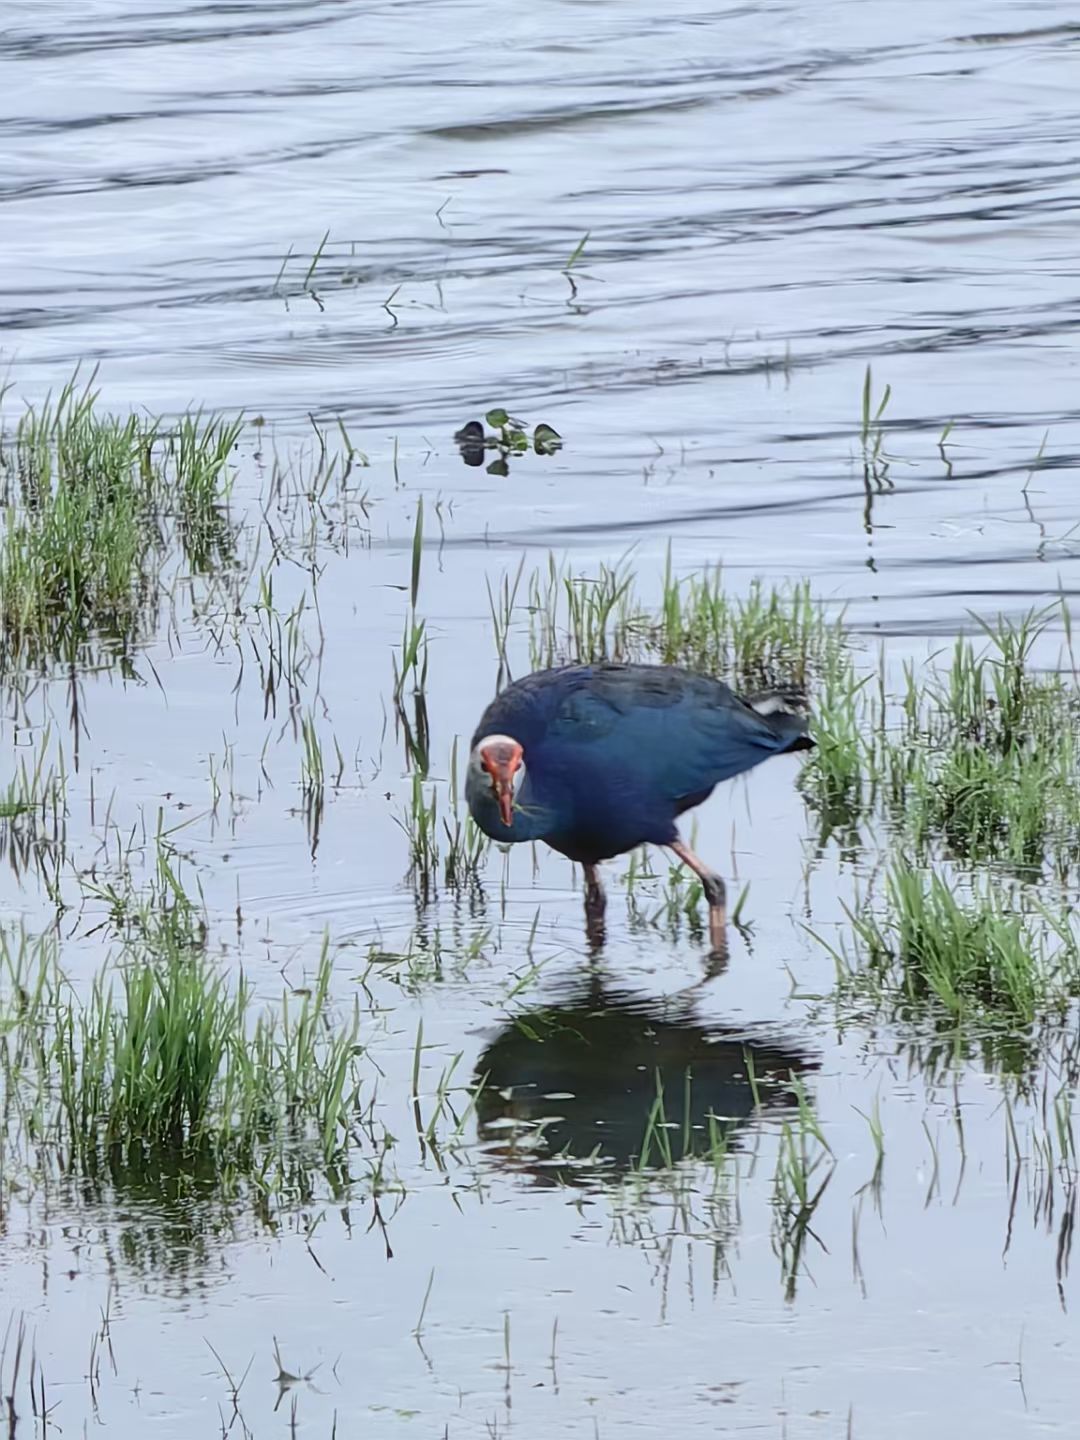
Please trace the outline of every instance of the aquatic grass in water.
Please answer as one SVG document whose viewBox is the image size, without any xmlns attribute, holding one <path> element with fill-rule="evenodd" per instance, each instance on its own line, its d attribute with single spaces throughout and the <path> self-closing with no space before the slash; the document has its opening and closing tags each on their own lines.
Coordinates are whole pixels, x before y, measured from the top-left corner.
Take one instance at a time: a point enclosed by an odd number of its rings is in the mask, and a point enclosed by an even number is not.
<svg viewBox="0 0 1080 1440">
<path fill-rule="evenodd" d="M 427 783 L 418 769 L 413 769 L 407 810 L 396 820 L 409 842 L 410 874 L 425 900 L 432 896 L 440 869 L 445 883 L 449 888 L 471 885 L 477 881 L 480 865 L 491 843 L 470 816 L 461 813 L 457 747 L 456 738 L 451 753 L 446 812 L 439 825 L 439 792 L 443 785 L 434 781 Z"/>
<path fill-rule="evenodd" d="M 1080 693 L 1060 672 L 1036 672 L 1031 666 L 1032 651 L 1049 624 L 1050 614 L 1031 612 L 1016 622 L 981 623 L 990 643 L 981 654 L 965 637 L 957 641 L 947 673 L 932 671 L 920 685 L 910 669 L 902 705 L 904 719 L 888 759 L 894 767 L 900 755 L 907 772 L 904 786 L 892 785 L 893 796 L 902 801 L 909 830 L 919 842 L 939 833 L 953 854 L 965 860 L 999 859 L 1038 873 L 1047 857 L 1060 874 L 1080 859 L 1080 799 L 1076 779 L 1080 747 Z"/>
<path fill-rule="evenodd" d="M 254 626 L 248 637 L 255 654 L 266 716 L 277 715 L 278 693 L 283 690 L 289 712 L 298 710 L 309 671 L 318 670 L 322 655 L 323 635 L 318 609 L 305 591 L 300 594 L 291 610 L 286 613 L 276 603 L 273 567 L 268 566 L 260 572 L 257 599 L 251 608 Z M 309 633 L 307 621 L 309 616 L 313 617 L 317 633 Z M 236 630 L 235 636 L 238 646 L 242 631 Z"/>
<path fill-rule="evenodd" d="M 962 1027 L 973 1023 L 1026 1029 L 1045 1018 L 1064 1015 L 1080 992 L 1080 942 L 1069 911 L 1057 915 L 1045 907 L 1026 913 L 1018 908 L 1016 894 L 999 890 L 988 880 L 973 885 L 966 899 L 941 872 L 923 873 L 899 862 L 888 873 L 884 911 L 880 915 L 866 908 L 851 916 L 853 954 L 843 945 L 831 949 L 838 966 L 840 996 L 868 1000 L 877 1007 L 884 1004 L 903 1018 L 913 1018 L 930 1001 L 948 1021 Z"/>
<path fill-rule="evenodd" d="M 394 704 L 399 705 L 410 678 L 414 693 L 423 693 L 426 686 L 428 670 L 428 644 L 425 621 L 419 617 L 417 608 L 422 567 L 424 522 L 424 507 L 422 496 L 417 503 L 411 554 L 410 593 L 409 609 L 403 627 L 400 667 L 396 655 L 393 660 L 394 674 Z"/>
<path fill-rule="evenodd" d="M 755 579 L 744 597 L 731 597 L 724 588 L 722 570 L 716 566 L 680 579 L 673 574 L 669 555 L 659 612 L 653 624 L 645 626 L 645 648 L 662 663 L 679 664 L 729 679 L 736 688 L 753 690 L 777 686 L 807 686 L 828 664 L 835 664 L 844 643 L 840 620 L 829 619 L 822 604 L 813 597 L 809 582 L 776 586 Z"/>
<path fill-rule="evenodd" d="M 595 576 L 577 575 L 549 554 L 546 570 L 535 570 L 526 582 L 530 661 L 533 669 L 550 668 L 561 663 L 628 659 L 632 643 L 631 632 L 636 608 L 633 603 L 633 574 L 620 566 L 612 568 L 601 564 Z M 511 616 L 508 611 L 496 619 L 496 633 L 501 636 L 501 654 L 505 659 L 505 639 L 509 632 Z M 503 606 L 512 605 L 520 583 L 520 571 L 511 591 L 504 587 Z"/>
<path fill-rule="evenodd" d="M 840 833 L 848 850 L 855 851 L 860 844 L 858 828 L 873 792 L 873 735 L 866 732 L 866 715 L 861 692 L 871 683 L 871 676 L 858 676 L 851 654 L 838 643 L 825 649 L 809 715 L 809 733 L 815 747 L 800 773 L 799 786 L 808 805 L 819 816 L 822 841 L 835 831 Z"/>
<path fill-rule="evenodd" d="M 67 771 L 62 746 L 58 747 L 55 760 L 50 763 L 52 732 L 50 726 L 46 726 L 38 738 L 30 757 L 30 764 L 26 752 L 21 754 L 13 768 L 12 778 L 6 786 L 0 785 L 0 822 L 31 813 L 50 814 L 57 820 L 66 810 Z"/>
<path fill-rule="evenodd" d="M 1054 803 L 1053 788 L 1069 786 L 1075 773 L 1060 743 L 1051 750 L 997 754 L 964 744 L 949 746 L 933 757 L 931 773 L 916 773 L 909 787 L 909 804 L 905 814 L 907 827 L 922 848 L 940 834 L 952 856 L 976 861 L 986 857 L 1005 859 L 1020 871 L 1039 874 L 1049 844 L 1056 811 L 1072 807 L 1065 789 L 1066 805 Z M 1075 849 L 1071 837 L 1059 834 L 1067 849 Z"/>
<path fill-rule="evenodd" d="M 791 1302 L 795 1297 L 799 1275 L 805 1268 L 806 1241 L 812 1239 L 825 1249 L 812 1227 L 813 1219 L 836 1169 L 836 1162 L 800 1079 L 793 1073 L 789 1080 L 796 1101 L 797 1115 L 793 1121 L 782 1121 L 780 1128 L 780 1140 L 773 1180 L 773 1248 L 780 1262 L 786 1297 Z"/>
<path fill-rule="evenodd" d="M 889 479 L 889 460 L 884 451 L 884 432 L 883 417 L 892 396 L 891 384 L 886 384 L 880 398 L 875 402 L 871 367 L 868 363 L 865 371 L 862 395 L 860 432 L 864 477 L 864 481 L 869 492 L 871 485 L 879 490 L 892 488 L 892 483 Z"/>
<path fill-rule="evenodd" d="M 858 673 L 851 653 L 838 648 L 829 654 L 812 697 L 811 732 L 818 745 L 804 766 L 799 784 L 808 803 L 820 817 L 824 836 L 837 829 L 852 843 L 862 820 L 876 819 L 923 858 L 939 850 L 967 866 L 996 861 L 1033 880 L 1047 869 L 1064 879 L 1080 864 L 1080 692 L 1070 674 L 1033 668 L 1035 647 L 1048 637 L 1053 611 L 980 623 L 987 644 L 960 637 L 945 664 L 936 656 L 920 667 L 907 662 L 899 695 L 889 693 L 884 657 L 875 673 Z"/>
<path fill-rule="evenodd" d="M 695 1121 L 691 1098 L 694 1078 L 688 1069 L 683 1077 L 681 1097 L 668 1109 L 661 1072 L 655 1074 L 656 1096 L 647 1115 L 644 1135 L 623 1189 L 624 1198 L 636 1193 L 638 1203 L 655 1204 L 659 1198 L 655 1182 L 666 1175 L 668 1196 L 679 1213 L 681 1231 L 710 1234 L 715 1243 L 724 1243 L 731 1228 L 730 1206 L 737 1206 L 740 1181 L 758 1164 L 757 1146 L 747 1167 L 734 1145 L 734 1126 L 708 1109 L 703 1122 Z M 812 1240 L 826 1250 L 813 1228 L 813 1220 L 838 1166 L 800 1077 L 791 1071 L 782 1086 L 785 1107 L 795 1109 L 794 1117 L 780 1121 L 772 1178 L 772 1243 L 779 1262 L 785 1299 L 794 1300 L 799 1277 L 805 1272 L 807 1241 Z M 694 1194 L 710 1194 L 710 1187 L 694 1174 L 694 1165 L 707 1164 L 712 1172 L 711 1198 L 713 1205 L 709 1227 L 689 1224 Z M 757 1113 L 763 1109 L 763 1097 L 750 1050 L 746 1052 L 747 1079 Z M 653 1182 L 650 1189 L 642 1188 L 647 1178 Z"/>
<path fill-rule="evenodd" d="M 809 584 L 770 586 L 756 579 L 743 597 L 727 594 L 719 567 L 679 577 L 674 572 L 669 554 L 658 604 L 649 606 L 639 592 L 636 574 L 624 560 L 612 568 L 601 564 L 596 574 L 577 574 L 550 556 L 546 569 L 534 571 L 526 586 L 531 662 L 535 669 L 567 662 L 646 660 L 683 666 L 719 676 L 741 690 L 809 684 L 844 647 L 843 628 L 812 595 Z M 519 580 L 505 583 L 497 600 L 491 597 L 499 653 L 504 660 Z"/>
<path fill-rule="evenodd" d="M 448 886 L 476 882 L 480 864 L 492 843 L 469 814 L 462 815 L 461 806 L 462 789 L 458 774 L 458 741 L 456 736 L 451 753 L 449 780 L 449 797 L 450 815 L 442 820 L 447 843 L 444 861 L 444 877 Z"/>
<path fill-rule="evenodd" d="M 408 840 L 410 863 L 410 874 L 415 878 L 426 898 L 434 882 L 440 860 L 437 824 L 438 814 L 438 793 L 434 784 L 426 788 L 419 771 L 414 770 L 411 781 L 409 806 L 404 815 L 397 820 Z"/>
<path fill-rule="evenodd" d="M 7 1103 L 0 1124 L 8 1172 L 33 1153 L 55 1151 L 63 1168 L 93 1174 L 118 1164 L 125 1168 L 157 1160 L 203 1165 L 209 1156 L 223 1182 L 247 1180 L 269 1193 L 280 1187 L 296 1158 L 338 1180 L 345 1171 L 358 1109 L 358 1013 L 335 1029 L 328 992 L 333 965 L 325 942 L 312 986 L 282 999 L 280 1008 L 255 1012 L 251 983 L 243 977 L 231 988 L 199 947 L 178 943 L 173 925 L 144 926 L 137 940 L 130 940 L 94 981 L 85 1002 L 78 1000 L 59 967 L 56 939 L 0 932 L 0 1064 Z"/>
<path fill-rule="evenodd" d="M 188 415 L 171 431 L 160 422 L 133 415 L 123 418 L 101 413 L 90 381 L 80 389 L 74 376 L 55 398 L 24 412 L 13 430 L 0 433 L 0 501 L 6 512 L 0 543 L 0 671 L 19 664 L 76 663 L 95 638 L 122 652 L 151 630 L 156 616 L 173 525 L 192 569 L 204 570 L 222 561 L 232 542 L 222 509 L 231 484 L 227 463 L 242 422 Z"/>
<path fill-rule="evenodd" d="M 0 860 L 7 858 L 17 878 L 31 870 L 36 872 L 49 896 L 58 901 L 68 813 L 67 794 L 67 771 L 63 747 L 59 745 L 53 755 L 51 727 L 45 726 L 28 758 L 25 751 L 20 754 L 7 786 L 0 783 Z"/>
</svg>

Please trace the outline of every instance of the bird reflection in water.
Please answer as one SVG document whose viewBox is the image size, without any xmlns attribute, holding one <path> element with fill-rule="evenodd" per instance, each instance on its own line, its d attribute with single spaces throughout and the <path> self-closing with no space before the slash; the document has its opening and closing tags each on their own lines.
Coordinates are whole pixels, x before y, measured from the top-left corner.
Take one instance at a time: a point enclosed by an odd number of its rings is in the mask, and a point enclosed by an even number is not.
<svg viewBox="0 0 1080 1440">
<path fill-rule="evenodd" d="M 750 1029 L 697 1018 L 693 993 L 663 1001 L 607 989 L 594 979 L 584 994 L 515 1017 L 480 1056 L 476 1066 L 478 1127 L 490 1157 L 552 1185 L 618 1178 L 630 1169 L 700 1156 L 737 1147 L 739 1135 L 761 1111 L 794 1110 L 798 1104 L 790 1079 L 817 1069 L 818 1059 L 794 1042 Z M 646 1136 L 657 1128 L 658 1095 L 662 1095 L 664 1136 L 650 1146 Z"/>
</svg>

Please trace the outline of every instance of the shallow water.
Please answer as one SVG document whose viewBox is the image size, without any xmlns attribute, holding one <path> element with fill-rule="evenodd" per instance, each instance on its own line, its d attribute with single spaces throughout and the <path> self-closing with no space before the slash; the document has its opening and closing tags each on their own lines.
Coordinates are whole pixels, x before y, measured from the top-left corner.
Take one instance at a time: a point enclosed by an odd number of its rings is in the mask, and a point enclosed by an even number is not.
<svg viewBox="0 0 1080 1440">
<path fill-rule="evenodd" d="M 360 1179 L 348 1204 L 317 1194 L 267 1228 L 253 1209 L 217 1203 L 212 1183 L 161 1189 L 121 1175 L 95 1193 L 60 1176 L 5 1201 L 0 1273 L 7 1309 L 32 1332 L 57 1424 L 71 1432 L 97 1415 L 119 1435 L 336 1434 L 866 1436 L 1071 1434 L 1080 1395 L 1070 1176 L 1039 1165 L 1040 1101 L 1016 1110 L 1024 1165 L 1011 1163 L 1000 1084 L 977 1056 L 951 1069 L 919 1038 L 832 1011 L 833 961 L 809 931 L 832 937 L 878 857 L 819 848 L 788 757 L 719 794 L 700 814 L 697 844 L 750 892 L 728 972 L 706 983 L 701 936 L 632 920 L 614 873 L 606 951 L 589 961 L 572 867 L 551 855 L 490 857 L 483 894 L 417 897 L 400 824 L 411 786 L 391 704 L 418 498 L 426 500 L 420 608 L 429 625 L 432 770 L 440 781 L 498 680 L 487 586 L 556 552 L 587 573 L 626 555 L 654 593 L 669 544 L 678 570 L 720 560 L 736 594 L 755 578 L 801 577 L 896 657 L 923 657 L 981 614 L 1016 613 L 1077 592 L 1077 259 L 1080 28 L 1062 5 L 670 4 L 559 2 L 536 9 L 415 0 L 380 4 L 8 6 L 0 46 L 3 359 L 13 382 L 5 416 L 93 364 L 107 404 L 173 414 L 193 404 L 248 412 L 233 505 L 242 570 L 272 559 L 279 607 L 309 598 L 301 627 L 312 652 L 297 701 L 344 757 L 316 831 L 304 815 L 289 695 L 269 714 L 252 649 L 202 581 L 181 579 L 127 681 L 114 669 L 46 679 L 4 717 L 4 745 L 30 746 L 48 722 L 69 763 L 68 879 L 104 864 L 103 838 L 169 825 L 206 897 L 215 949 L 272 997 L 309 974 L 328 932 L 343 1003 L 360 996 L 378 1121 L 394 1138 L 381 1197 Z M 792 1098 L 769 1077 L 800 1073 L 833 1156 L 794 1287 L 776 1248 L 773 1173 Z M 675 1118 L 724 1115 L 730 1164 L 679 1158 L 642 1177 L 623 1162 L 647 1126 L 657 1065 L 679 1095 L 688 1063 L 702 1091 Z M 512 457 L 507 480 L 464 465 L 451 435 L 493 404 L 553 425 L 567 441 L 558 455 Z M 324 509 L 268 499 L 274 451 L 302 476 L 317 447 L 308 416 L 333 439 L 338 417 L 370 461 Z M 63 963 L 78 984 L 105 953 L 95 902 L 61 920 Z M 44 928 L 55 912 L 34 870 L 2 872 L 0 916 Z M 864 469 L 860 411 L 867 364 L 877 399 L 890 384 L 878 478 Z M 1066 1036 L 1043 1059 L 1039 1084 L 1076 1084 Z M 425 1136 L 453 1057 L 455 1121 L 439 1119 L 440 1150 Z M 528 667 L 527 620 L 519 609 L 510 646 L 515 672 Z M 254 1356 L 236 1411 L 212 1348 L 237 1379 Z M 112 1350 L 89 1385 L 104 1308 Z M 419 1125 L 411 1077 L 421 1021 Z M 464 1087 L 490 1077 L 473 1112 Z M 883 1169 L 868 1118 L 881 1114 Z M 755 1105 L 745 1054 L 765 1086 Z"/>
</svg>

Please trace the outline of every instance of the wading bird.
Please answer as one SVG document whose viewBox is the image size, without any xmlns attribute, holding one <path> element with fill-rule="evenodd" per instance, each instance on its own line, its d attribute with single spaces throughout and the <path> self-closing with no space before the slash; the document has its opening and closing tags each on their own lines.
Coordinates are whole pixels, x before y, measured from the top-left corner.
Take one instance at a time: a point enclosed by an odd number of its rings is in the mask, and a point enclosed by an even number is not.
<svg viewBox="0 0 1080 1440">
<path fill-rule="evenodd" d="M 780 753 L 811 748 L 802 696 L 792 691 L 769 691 L 743 699 L 718 680 L 675 667 L 602 663 L 538 671 L 506 687 L 485 710 L 472 741 L 466 784 L 468 808 L 482 831 L 505 844 L 539 839 L 584 867 L 586 916 L 591 935 L 601 934 L 604 896 L 597 869 L 599 862 L 645 843 L 668 847 L 700 877 L 709 908 L 710 936 L 714 951 L 725 952 L 726 894 L 723 881 L 679 837 L 675 820 L 685 811 L 703 802 L 717 785 Z"/>
</svg>

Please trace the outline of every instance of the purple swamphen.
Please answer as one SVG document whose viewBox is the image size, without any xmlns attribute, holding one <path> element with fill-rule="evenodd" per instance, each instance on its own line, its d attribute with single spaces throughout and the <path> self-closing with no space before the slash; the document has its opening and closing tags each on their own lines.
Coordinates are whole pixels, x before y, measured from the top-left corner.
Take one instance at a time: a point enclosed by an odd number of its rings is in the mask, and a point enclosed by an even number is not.
<svg viewBox="0 0 1080 1440">
<path fill-rule="evenodd" d="M 812 747 L 802 695 L 780 689 L 741 698 L 719 680 L 676 667 L 635 664 L 597 663 L 538 671 L 508 686 L 487 706 L 473 738 L 466 782 L 466 798 L 475 821 L 490 838 L 507 843 L 541 840 L 585 868 L 587 917 L 598 929 L 605 901 L 597 870 L 598 862 L 647 843 L 668 847 L 700 877 L 709 906 L 710 934 L 714 951 L 725 949 L 725 888 L 722 880 L 678 837 L 677 816 L 704 801 L 716 786 L 776 754 Z"/>
</svg>

